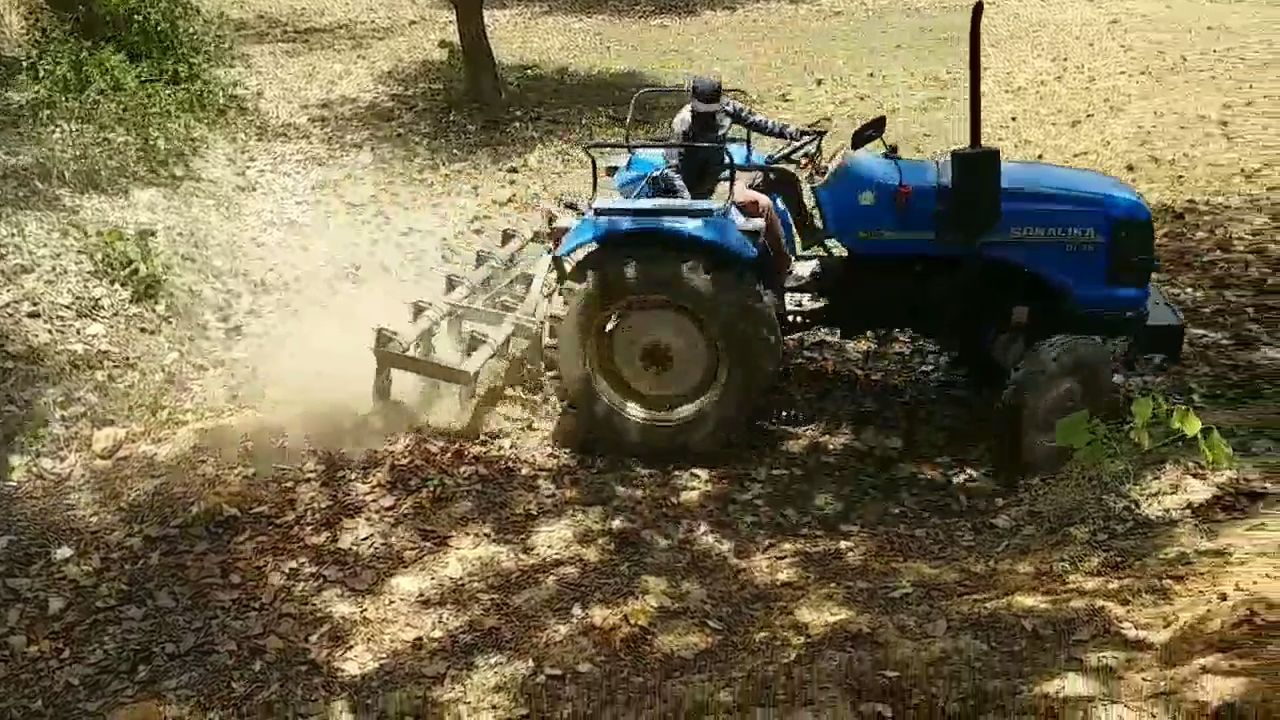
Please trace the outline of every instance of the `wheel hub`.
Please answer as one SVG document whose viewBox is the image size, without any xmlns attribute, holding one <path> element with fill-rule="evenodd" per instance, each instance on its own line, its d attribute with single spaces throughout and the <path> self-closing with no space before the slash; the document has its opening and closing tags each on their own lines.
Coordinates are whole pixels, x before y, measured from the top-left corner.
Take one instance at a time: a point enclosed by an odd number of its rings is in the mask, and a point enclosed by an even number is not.
<svg viewBox="0 0 1280 720">
<path fill-rule="evenodd" d="M 624 382 L 641 395 L 671 398 L 693 394 L 701 384 L 705 384 L 713 368 L 714 354 L 702 332 L 688 315 L 675 308 L 629 310 L 621 313 L 609 331 L 610 341 L 609 345 L 614 366 Z"/>
<path fill-rule="evenodd" d="M 645 345 L 640 352 L 640 361 L 644 370 L 659 375 L 669 371 L 673 365 L 674 360 L 671 349 L 666 343 L 656 341 Z"/>
</svg>

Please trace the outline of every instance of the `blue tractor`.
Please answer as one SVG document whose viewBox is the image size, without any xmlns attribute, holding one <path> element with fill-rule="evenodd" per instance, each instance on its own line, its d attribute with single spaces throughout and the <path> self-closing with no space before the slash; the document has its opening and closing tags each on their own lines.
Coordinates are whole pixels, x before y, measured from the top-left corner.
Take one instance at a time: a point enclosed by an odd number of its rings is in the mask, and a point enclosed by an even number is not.
<svg viewBox="0 0 1280 720">
<path fill-rule="evenodd" d="M 592 166 L 592 196 L 577 219 L 553 232 L 552 266 L 560 281 L 544 340 L 544 358 L 565 407 L 564 439 L 630 454 L 713 449 L 738 433 L 779 372 L 783 336 L 819 325 L 853 335 L 876 329 L 908 329 L 939 341 L 981 376 L 1002 380 L 995 445 L 999 467 L 1019 474 L 1052 471 L 1066 456 L 1053 441 L 1058 419 L 1082 409 L 1103 413 L 1115 401 L 1114 363 L 1156 354 L 1177 363 L 1184 337 L 1180 314 L 1150 281 L 1156 267 L 1152 211 L 1134 187 L 1097 172 L 1042 163 L 1003 160 L 999 150 L 980 143 L 980 0 L 973 6 L 970 29 L 970 143 L 939 160 L 903 158 L 885 139 L 886 117 L 875 117 L 854 131 L 842 158 L 824 167 L 821 135 L 806 138 L 769 155 L 751 147 L 751 137 L 724 145 L 733 172 L 757 171 L 785 224 L 791 251 L 822 247 L 812 273 L 796 284 L 773 281 L 759 221 L 743 217 L 729 202 L 652 197 L 645 179 L 663 164 L 668 143 L 632 140 L 630 114 L 625 142 L 586 145 Z M 620 198 L 597 198 L 599 150 L 626 151 L 606 168 Z M 800 291 L 820 301 L 802 312 L 787 310 L 787 297 Z"/>
</svg>

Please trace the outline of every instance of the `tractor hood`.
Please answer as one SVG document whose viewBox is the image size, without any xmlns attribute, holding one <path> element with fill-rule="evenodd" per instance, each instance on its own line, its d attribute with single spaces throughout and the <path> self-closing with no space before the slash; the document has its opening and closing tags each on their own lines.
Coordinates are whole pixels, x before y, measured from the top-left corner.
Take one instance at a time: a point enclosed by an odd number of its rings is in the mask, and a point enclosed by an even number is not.
<svg viewBox="0 0 1280 720">
<path fill-rule="evenodd" d="M 1063 206 L 1105 209 L 1110 215 L 1118 219 L 1145 220 L 1150 219 L 1150 210 L 1137 190 L 1116 178 L 1094 171 L 1036 162 L 1002 162 L 1002 185 L 1006 199 Z"/>
</svg>

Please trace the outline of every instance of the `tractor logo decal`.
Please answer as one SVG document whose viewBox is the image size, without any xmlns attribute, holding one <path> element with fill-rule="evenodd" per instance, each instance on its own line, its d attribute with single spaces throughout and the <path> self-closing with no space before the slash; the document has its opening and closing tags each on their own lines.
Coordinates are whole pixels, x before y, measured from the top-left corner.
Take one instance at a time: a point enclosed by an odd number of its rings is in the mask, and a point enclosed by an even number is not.
<svg viewBox="0 0 1280 720">
<path fill-rule="evenodd" d="M 1015 226 L 1010 229 L 1010 238 L 1017 240 L 1037 240 L 1087 242 L 1100 242 L 1101 240 L 1094 227 L 1053 227 Z"/>
<path fill-rule="evenodd" d="M 863 206 L 870 206 L 875 204 L 875 193 L 871 190 L 866 190 L 859 195 L 858 198 L 859 204 Z"/>
</svg>

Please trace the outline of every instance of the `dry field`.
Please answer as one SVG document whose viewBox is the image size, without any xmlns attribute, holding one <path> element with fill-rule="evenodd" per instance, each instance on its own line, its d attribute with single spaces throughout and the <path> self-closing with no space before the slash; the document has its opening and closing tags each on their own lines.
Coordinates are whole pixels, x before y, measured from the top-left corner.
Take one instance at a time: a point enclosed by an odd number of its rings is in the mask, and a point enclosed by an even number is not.
<svg viewBox="0 0 1280 720">
<path fill-rule="evenodd" d="M 1280 176 L 1280 6 L 1265 2 L 993 0 L 986 11 L 986 138 L 1010 156 L 1093 167 L 1134 183 L 1159 210 L 1162 281 L 1189 314 L 1188 362 L 1167 381 L 1233 434 L 1242 469 L 1214 474 L 1176 461 L 1123 480 L 1062 477 L 1003 492 L 986 480 L 982 400 L 924 343 L 801 337 L 791 342 L 787 380 L 745 451 L 712 467 L 650 466 L 573 457 L 549 449 L 546 399 L 515 388 L 471 441 L 367 426 L 371 326 L 401 317 L 405 301 L 437 293 L 443 269 L 504 226 L 526 224 L 537 201 L 585 188 L 587 165 L 572 143 L 615 130 L 632 91 L 708 67 L 750 91 L 758 108 L 794 122 L 830 116 L 839 133 L 882 111 L 904 153 L 936 153 L 963 141 L 965 2 L 489 0 L 490 34 L 514 93 L 501 121 L 484 120 L 454 102 L 451 14 L 425 1 L 210 0 L 229 15 L 260 115 L 250 129 L 219 140 L 182 184 L 93 196 L 46 193 L 0 211 L 0 357 L 12 479 L 0 487 L 0 709 L 14 717 L 367 716 L 707 715 L 1053 717 L 1266 716 L 1280 694 L 1280 588 L 1275 484 Z M 72 225 L 153 227 L 193 293 L 177 315 L 139 308 L 90 274 Z"/>
</svg>

